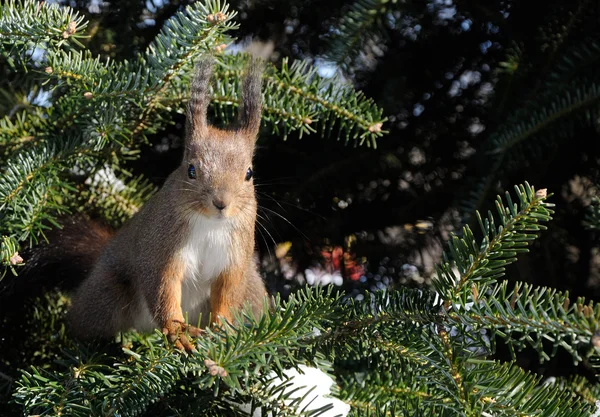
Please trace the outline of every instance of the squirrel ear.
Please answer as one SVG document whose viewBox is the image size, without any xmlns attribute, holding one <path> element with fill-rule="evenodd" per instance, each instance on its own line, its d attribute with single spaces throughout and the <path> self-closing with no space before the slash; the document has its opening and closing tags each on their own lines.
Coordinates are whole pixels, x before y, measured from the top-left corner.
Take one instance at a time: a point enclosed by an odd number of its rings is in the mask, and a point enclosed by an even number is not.
<svg viewBox="0 0 600 417">
<path fill-rule="evenodd" d="M 191 85 L 190 98 L 187 111 L 187 121 L 188 135 L 193 131 L 203 132 L 207 127 L 207 110 L 210 103 L 209 86 L 213 70 L 214 60 L 213 56 L 203 56 L 196 66 L 195 73 Z"/>
<path fill-rule="evenodd" d="M 251 58 L 246 70 L 242 85 L 241 103 L 238 115 L 237 125 L 237 129 L 242 131 L 247 135 L 255 139 L 260 129 L 262 104 L 261 85 L 262 87 L 262 77 L 264 66 L 260 60 L 255 58 Z"/>
</svg>

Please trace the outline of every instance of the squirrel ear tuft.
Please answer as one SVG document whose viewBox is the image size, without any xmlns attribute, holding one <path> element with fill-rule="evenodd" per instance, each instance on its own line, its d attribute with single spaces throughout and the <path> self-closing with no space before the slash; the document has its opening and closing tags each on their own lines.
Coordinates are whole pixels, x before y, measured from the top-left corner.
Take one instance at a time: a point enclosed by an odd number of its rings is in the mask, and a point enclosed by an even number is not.
<svg viewBox="0 0 600 417">
<path fill-rule="evenodd" d="M 212 75 L 214 64 L 214 56 L 206 55 L 201 57 L 195 68 L 195 73 L 191 84 L 190 99 L 188 104 L 187 119 L 188 134 L 194 131 L 203 132 L 207 127 L 207 111 L 210 101 L 209 87 Z"/>
<path fill-rule="evenodd" d="M 238 115 L 237 125 L 237 129 L 242 131 L 247 135 L 255 139 L 259 132 L 261 120 L 262 102 L 262 97 L 261 90 L 264 65 L 261 60 L 252 57 L 246 69 L 244 78 L 242 82 L 242 86 L 241 103 Z"/>
</svg>

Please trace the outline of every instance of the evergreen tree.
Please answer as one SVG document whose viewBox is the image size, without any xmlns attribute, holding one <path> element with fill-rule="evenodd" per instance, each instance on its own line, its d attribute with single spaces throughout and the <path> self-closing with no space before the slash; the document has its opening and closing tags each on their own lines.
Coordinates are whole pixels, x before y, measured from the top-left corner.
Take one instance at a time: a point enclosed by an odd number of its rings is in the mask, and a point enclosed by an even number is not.
<svg viewBox="0 0 600 417">
<path fill-rule="evenodd" d="M 0 221 L 3 300 L 2 335 L 7 352 L 0 360 L 0 401 L 10 415 L 247 415 L 260 407 L 261 415 L 319 415 L 331 407 L 305 406 L 315 393 L 290 393 L 291 371 L 307 364 L 322 369 L 335 378 L 334 396 L 350 404 L 352 415 L 518 415 L 581 416 L 594 414 L 600 391 L 593 375 L 600 344 L 598 337 L 599 308 L 595 303 L 551 288 L 501 279 L 509 266 L 524 254 L 555 213 L 544 192 L 525 184 L 495 201 L 496 216 L 476 214 L 492 194 L 523 173 L 558 184 L 574 172 L 566 170 L 555 177 L 536 174 L 582 132 L 595 139 L 596 104 L 594 3 L 586 1 L 571 7 L 559 3 L 508 39 L 504 29 L 527 17 L 522 6 L 495 1 L 488 5 L 358 0 L 348 5 L 334 1 L 322 4 L 316 17 L 314 1 L 280 1 L 284 20 L 270 1 L 232 2 L 233 8 L 221 1 L 107 3 L 121 11 L 98 18 L 88 7 L 87 19 L 69 7 L 11 0 L 0 6 L 0 115 Z M 196 341 L 199 353 L 187 356 L 176 353 L 161 334 L 126 333 L 107 345 L 82 345 L 68 338 L 63 322 L 69 299 L 59 290 L 22 301 L 22 309 L 8 313 L 8 298 L 15 293 L 27 248 L 44 242 L 66 213 L 83 211 L 101 217 L 116 227 L 136 212 L 157 186 L 138 158 L 164 133 L 179 130 L 193 63 L 203 53 L 216 53 L 219 62 L 212 106 L 215 122 L 228 122 L 239 103 L 239 78 L 248 55 L 224 52 L 232 34 L 262 34 L 264 29 L 291 39 L 278 43 L 276 53 L 291 58 L 275 59 L 265 73 L 263 142 L 273 154 L 307 155 L 333 164 L 314 170 L 312 165 L 297 168 L 306 178 L 274 204 L 302 201 L 301 209 L 320 211 L 323 206 L 351 207 L 324 227 L 309 226 L 330 243 L 404 222 L 409 216 L 419 234 L 418 219 L 442 214 L 456 195 L 464 226 L 458 236 L 453 234 L 428 288 L 395 288 L 354 298 L 331 289 L 303 288 L 277 300 L 275 312 L 238 328 L 215 328 Z M 535 351 L 539 363 L 569 356 L 590 376 L 545 380 L 516 361 L 518 351 Z M 382 178 L 402 179 L 410 162 L 416 180 L 397 190 L 371 192 L 357 187 Z M 436 60 L 413 68 L 398 60 L 438 41 Z M 295 139 L 313 133 L 344 140 L 348 147 L 326 141 L 276 143 L 278 138 Z M 303 57 L 338 65 L 342 73 L 326 78 Z M 447 47 L 458 40 L 486 49 L 487 58 Z M 135 15 L 158 24 L 119 24 L 103 27 L 103 19 L 124 19 Z M 581 228 L 598 228 L 596 205 L 577 220 Z M 393 116 L 387 124 L 380 107 L 346 82 L 349 78 L 375 98 Z M 421 91 L 432 97 L 437 82 L 450 89 L 446 97 L 430 104 Z M 464 138 L 464 132 L 477 128 L 485 113 L 488 133 Z M 497 89 L 492 97 L 475 90 L 487 81 Z M 451 115 L 422 112 L 427 105 L 437 110 L 452 108 Z M 388 130 L 404 139 L 400 145 L 389 137 L 376 142 Z M 129 42 L 113 42 L 119 27 Z M 476 148 L 477 158 L 455 157 Z M 289 170 L 289 161 L 284 158 L 272 164 Z M 305 249 L 295 241 L 291 244 L 296 257 Z M 81 11 L 90 5 L 84 1 L 71 5 Z M 595 147 L 582 141 L 582 153 Z M 405 208 L 404 192 L 414 197 Z M 491 39 L 487 47 L 478 35 Z M 419 83 L 402 84 L 403 77 Z M 555 223 L 566 222 L 559 212 Z M 327 43 L 312 42 L 322 36 Z"/>
<path fill-rule="evenodd" d="M 505 200 L 497 197 L 497 216 L 479 217 L 482 238 L 477 239 L 467 225 L 461 237 L 453 236 L 433 283 L 433 291 L 403 289 L 373 294 L 361 302 L 351 302 L 324 290 L 305 288 L 283 302 L 278 297 L 275 310 L 258 321 L 246 313 L 247 326 L 215 328 L 197 340 L 198 352 L 187 356 L 175 352 L 161 333 L 146 336 L 135 333 L 121 335 L 122 353 L 116 352 L 118 346 L 81 346 L 60 336 L 67 347 L 61 354 L 62 359 L 50 369 L 33 367 L 23 372 L 12 398 L 27 414 L 60 415 L 244 415 L 239 404 L 250 404 L 250 409 L 282 415 L 321 415 L 331 407 L 299 408 L 299 402 L 311 396 L 310 392 L 298 397 L 285 389 L 292 382 L 284 376 L 287 368 L 306 363 L 334 372 L 341 387 L 336 395 L 351 405 L 353 415 L 522 415 L 589 416 L 594 411 L 598 388 L 579 379 L 541 383 L 540 378 L 519 368 L 515 361 L 503 363 L 492 359 L 497 336 L 514 348 L 534 347 L 543 362 L 562 348 L 571 354 L 574 361 L 593 360 L 598 356 L 597 325 L 600 307 L 581 298 L 572 302 L 567 294 L 518 282 L 512 289 L 502 280 L 506 266 L 515 261 L 545 227 L 553 212 L 552 205 L 546 202 L 546 192 L 527 185 L 515 187 L 516 204 L 507 192 Z M 49 315 L 63 317 L 64 309 L 55 304 Z M 282 378 L 273 384 L 274 374 Z"/>
<path fill-rule="evenodd" d="M 123 162 L 134 155 L 140 145 L 147 142 L 147 135 L 157 131 L 170 121 L 165 114 L 180 110 L 185 102 L 190 73 L 194 60 L 203 53 L 221 51 L 226 45 L 226 33 L 235 29 L 234 12 L 218 2 L 196 3 L 170 19 L 144 53 L 129 62 L 103 61 L 84 50 L 77 49 L 86 22 L 70 9 L 30 2 L 9 2 L 3 5 L 1 27 L 5 34 L 2 38 L 7 65 L 25 72 L 32 72 L 40 85 L 37 99 L 50 103 L 46 111 L 35 98 L 27 97 L 30 104 L 5 116 L 1 123 L 3 148 L 6 156 L 5 173 L 0 184 L 2 246 L 0 250 L 4 266 L 14 270 L 19 244 L 26 241 L 35 243 L 49 225 L 56 224 L 56 216 L 81 203 L 64 201 L 63 195 L 70 194 L 75 184 L 68 176 L 75 165 L 83 183 L 101 168 L 109 167 L 114 171 L 122 170 Z M 270 66 L 266 72 L 264 118 L 275 132 L 285 138 L 290 131 L 298 130 L 300 134 L 314 132 L 316 125 L 329 126 L 326 132 L 374 146 L 376 138 L 382 134 L 382 113 L 372 102 L 335 79 L 323 79 L 305 64 L 284 62 L 280 68 Z M 241 55 L 222 55 L 213 100 L 218 117 L 227 120 L 239 103 L 238 84 L 246 56 Z M 87 187 L 88 201 L 114 207 L 125 200 L 129 206 L 144 198 L 139 195 L 106 196 L 107 187 Z M 42 92 L 49 96 L 40 98 Z"/>
</svg>

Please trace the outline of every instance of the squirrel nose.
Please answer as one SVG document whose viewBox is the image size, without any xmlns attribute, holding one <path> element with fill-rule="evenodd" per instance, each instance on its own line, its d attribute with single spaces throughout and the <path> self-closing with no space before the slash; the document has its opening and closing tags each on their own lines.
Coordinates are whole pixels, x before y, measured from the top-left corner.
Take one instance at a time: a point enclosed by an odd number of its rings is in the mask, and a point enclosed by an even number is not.
<svg viewBox="0 0 600 417">
<path fill-rule="evenodd" d="M 213 199 L 213 205 L 220 211 L 224 210 L 225 209 L 227 205 L 223 200 L 219 199 Z"/>
</svg>

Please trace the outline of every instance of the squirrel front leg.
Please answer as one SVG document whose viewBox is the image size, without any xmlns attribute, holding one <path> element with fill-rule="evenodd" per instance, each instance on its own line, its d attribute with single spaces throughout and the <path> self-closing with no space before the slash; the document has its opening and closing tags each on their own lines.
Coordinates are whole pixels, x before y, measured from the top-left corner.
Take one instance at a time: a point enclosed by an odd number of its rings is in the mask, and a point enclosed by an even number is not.
<svg viewBox="0 0 600 417">
<path fill-rule="evenodd" d="M 234 267 L 234 269 L 223 271 L 212 284 L 211 289 L 210 301 L 211 307 L 211 320 L 213 325 L 219 323 L 222 318 L 231 323 L 233 322 L 232 308 L 239 308 L 242 303 L 243 291 L 242 291 L 244 276 L 244 271 Z"/>
<path fill-rule="evenodd" d="M 174 343 L 177 349 L 191 352 L 196 350 L 184 333 L 187 331 L 191 336 L 196 337 L 202 333 L 202 330 L 185 323 L 181 305 L 181 296 L 184 267 L 182 263 L 174 261 L 167 265 L 161 273 L 158 288 L 151 285 L 146 286 L 147 297 L 154 320 L 160 327 L 171 343 Z"/>
</svg>

